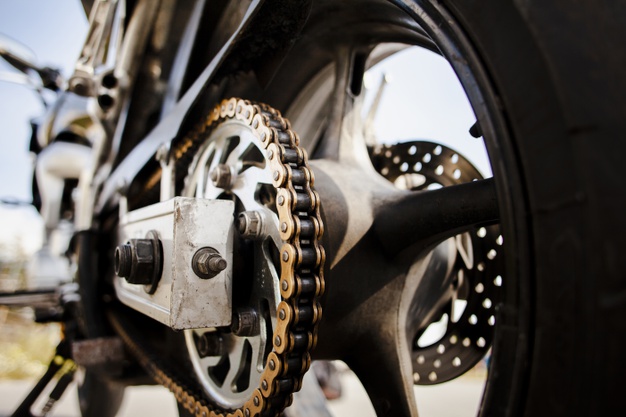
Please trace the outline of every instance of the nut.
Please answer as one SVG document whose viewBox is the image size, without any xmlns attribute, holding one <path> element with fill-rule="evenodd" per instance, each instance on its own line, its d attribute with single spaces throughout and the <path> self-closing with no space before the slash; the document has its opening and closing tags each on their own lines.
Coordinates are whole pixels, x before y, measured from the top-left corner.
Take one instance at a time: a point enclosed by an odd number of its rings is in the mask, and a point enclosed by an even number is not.
<svg viewBox="0 0 626 417">
<path fill-rule="evenodd" d="M 154 293 L 161 276 L 162 264 L 162 248 L 156 232 L 150 231 L 146 239 L 131 239 L 125 244 L 121 245 L 116 248 L 114 261 L 115 273 L 119 276 L 126 279 L 127 283 L 139 285 L 151 285 L 147 290 L 150 294 Z"/>
<path fill-rule="evenodd" d="M 198 250 L 195 254 L 192 260 L 192 268 L 199 277 L 203 279 L 209 279 L 214 277 L 227 268 L 228 264 L 226 260 L 214 248 L 206 247 Z"/>
<path fill-rule="evenodd" d="M 211 170 L 210 175 L 211 180 L 214 186 L 221 188 L 226 189 L 230 187 L 232 182 L 232 174 L 231 170 L 229 166 L 225 164 L 220 164 Z"/>
<path fill-rule="evenodd" d="M 238 221 L 238 229 L 242 237 L 246 239 L 250 239 L 254 240 L 258 239 L 262 237 L 262 217 L 260 213 L 256 211 L 246 211 L 239 214 Z"/>
</svg>

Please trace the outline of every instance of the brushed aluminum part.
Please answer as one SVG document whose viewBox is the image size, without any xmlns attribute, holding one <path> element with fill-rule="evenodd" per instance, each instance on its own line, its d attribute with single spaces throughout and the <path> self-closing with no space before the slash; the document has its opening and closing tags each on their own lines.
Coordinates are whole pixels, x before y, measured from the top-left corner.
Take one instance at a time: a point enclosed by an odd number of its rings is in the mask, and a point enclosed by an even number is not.
<svg viewBox="0 0 626 417">
<path fill-rule="evenodd" d="M 230 325 L 232 318 L 232 292 L 231 288 L 232 270 L 232 244 L 234 229 L 233 217 L 234 203 L 230 201 L 176 197 L 170 200 L 158 203 L 129 212 L 121 218 L 118 243 L 124 244 L 131 239 L 143 239 L 152 231 L 156 231 L 162 246 L 162 275 L 153 294 L 149 294 L 149 286 L 129 284 L 125 279 L 118 277 L 115 280 L 116 293 L 122 302 L 176 330 Z M 202 279 L 196 275 L 192 268 L 194 254 L 203 247 L 211 247 L 218 251 L 228 265 L 211 279 Z"/>
</svg>

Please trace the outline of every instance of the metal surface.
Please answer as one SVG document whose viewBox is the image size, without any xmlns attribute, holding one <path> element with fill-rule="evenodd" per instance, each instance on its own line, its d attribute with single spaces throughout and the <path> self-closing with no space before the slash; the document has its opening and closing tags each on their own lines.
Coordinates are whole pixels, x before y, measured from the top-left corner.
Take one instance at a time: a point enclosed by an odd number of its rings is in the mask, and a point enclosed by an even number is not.
<svg viewBox="0 0 626 417">
<path fill-rule="evenodd" d="M 98 70 L 107 62 L 107 53 L 109 47 L 115 45 L 112 49 L 117 51 L 117 46 L 115 42 L 111 45 L 109 44 L 110 38 L 114 33 L 113 28 L 118 4 L 118 0 L 98 0 L 94 6 L 90 15 L 90 28 L 79 58 L 77 61 L 74 73 L 69 81 L 69 90 L 81 96 L 89 96 L 94 95 L 96 87 L 94 76 Z M 122 37 L 117 37 L 118 41 Z"/>
<path fill-rule="evenodd" d="M 233 216 L 234 203 L 227 201 L 213 201 L 180 197 L 130 212 L 121 218 L 118 239 L 123 244 L 132 239 L 145 239 L 149 232 L 156 231 L 162 246 L 163 260 L 162 276 L 153 294 L 149 294 L 152 289 L 151 285 L 144 286 L 130 284 L 124 279 L 118 277 L 115 281 L 116 293 L 124 303 L 175 329 L 183 329 L 230 325 L 232 317 L 231 291 L 232 268 L 228 267 L 210 280 L 198 279 L 191 266 L 194 254 L 200 249 L 206 247 L 216 248 L 229 265 L 232 265 L 232 240 L 234 231 Z"/>
<path fill-rule="evenodd" d="M 163 102 L 161 113 L 163 117 L 172 110 L 181 95 L 182 87 L 190 57 L 198 34 L 198 30 L 202 15 L 207 0 L 195 0 L 191 16 L 188 22 L 185 26 L 185 31 L 176 55 L 167 86 L 167 90 Z"/>
</svg>

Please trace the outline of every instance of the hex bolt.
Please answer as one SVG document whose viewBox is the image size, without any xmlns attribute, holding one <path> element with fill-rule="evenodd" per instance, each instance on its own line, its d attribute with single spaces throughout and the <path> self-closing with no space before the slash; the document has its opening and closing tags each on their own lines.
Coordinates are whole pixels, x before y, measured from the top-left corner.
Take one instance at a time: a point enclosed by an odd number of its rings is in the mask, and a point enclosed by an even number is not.
<svg viewBox="0 0 626 417">
<path fill-rule="evenodd" d="M 259 331 L 258 318 L 258 314 L 253 308 L 247 307 L 245 308 L 238 308 L 233 317 L 231 327 L 231 331 L 238 336 L 252 336 L 257 335 Z"/>
<path fill-rule="evenodd" d="M 238 230 L 241 236 L 246 239 L 250 239 L 254 240 L 258 239 L 262 237 L 262 217 L 260 213 L 256 211 L 246 211 L 239 214 L 238 219 Z"/>
<path fill-rule="evenodd" d="M 227 268 L 228 264 L 226 260 L 222 257 L 218 251 L 213 248 L 207 247 L 198 250 L 194 255 L 192 262 L 192 268 L 198 277 L 205 279 L 209 279 L 214 277 Z"/>
<path fill-rule="evenodd" d="M 211 332 L 206 332 L 201 335 L 195 335 L 195 342 L 198 353 L 201 358 L 205 357 L 214 356 L 221 356 L 223 352 L 223 339 L 219 333 Z"/>
<path fill-rule="evenodd" d="M 214 186 L 225 189 L 230 187 L 232 180 L 232 174 L 231 170 L 229 166 L 225 164 L 219 164 L 211 170 L 210 174 L 210 178 Z"/>
<path fill-rule="evenodd" d="M 114 263 L 115 273 L 120 277 L 125 278 L 128 283 L 139 285 L 152 285 L 150 291 L 154 292 L 161 275 L 162 263 L 162 250 L 157 236 L 155 232 L 149 232 L 149 236 L 154 238 L 140 239 L 131 239 L 125 244 L 120 245 L 115 249 Z"/>
</svg>

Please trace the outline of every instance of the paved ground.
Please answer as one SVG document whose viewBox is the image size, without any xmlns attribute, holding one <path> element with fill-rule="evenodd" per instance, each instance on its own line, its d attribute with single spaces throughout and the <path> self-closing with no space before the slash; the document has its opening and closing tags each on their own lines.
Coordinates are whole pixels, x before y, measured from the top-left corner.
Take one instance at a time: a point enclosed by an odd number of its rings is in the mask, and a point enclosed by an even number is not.
<svg viewBox="0 0 626 417">
<path fill-rule="evenodd" d="M 416 394 L 420 415 L 424 417 L 464 417 L 476 416 L 484 382 L 475 377 L 464 377 L 450 383 L 429 387 L 421 387 L 416 389 Z M 162 387 L 133 387 L 128 389 L 119 416 L 124 417 L 149 416 L 154 417 L 172 417 L 177 416 L 175 401 L 172 395 Z M 375 416 L 374 412 L 364 391 L 357 379 L 350 373 L 345 373 L 342 377 L 344 393 L 341 399 L 330 402 L 331 413 L 336 417 L 348 417 L 352 416 L 365 417 Z M 10 416 L 15 407 L 19 404 L 34 382 L 30 381 L 0 381 L 0 417 Z M 51 415 L 57 417 L 80 417 L 75 389 L 73 386 L 55 407 Z"/>
</svg>

